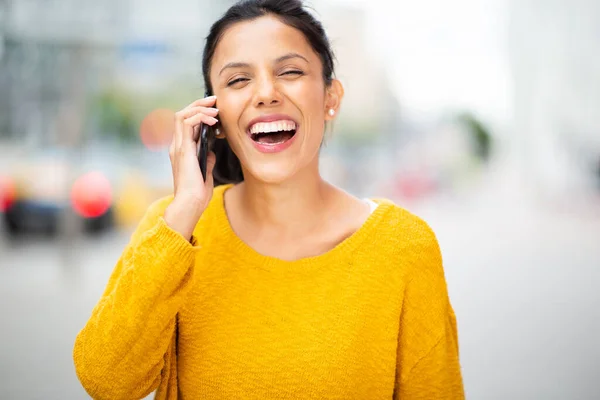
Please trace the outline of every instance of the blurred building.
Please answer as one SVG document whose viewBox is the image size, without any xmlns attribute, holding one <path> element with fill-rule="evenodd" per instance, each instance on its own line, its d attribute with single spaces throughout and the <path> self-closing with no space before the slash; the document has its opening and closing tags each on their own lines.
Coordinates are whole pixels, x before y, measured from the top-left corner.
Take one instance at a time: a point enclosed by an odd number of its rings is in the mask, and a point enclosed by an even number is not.
<svg viewBox="0 0 600 400">
<path fill-rule="evenodd" d="M 168 2 L 133 0 L 82 1 L 68 0 L 4 0 L 0 5 L 0 16 L 3 20 L 1 53 L 0 86 L 3 94 L 0 106 L 0 134 L 38 142 L 76 142 L 82 134 L 90 94 L 112 85 L 136 91 L 179 90 L 181 97 L 201 95 L 203 88 L 201 73 L 201 53 L 208 28 L 234 1 L 207 1 L 180 0 Z M 360 8 L 333 3 L 320 5 L 318 9 L 331 38 L 339 62 L 338 75 L 347 88 L 340 122 L 336 125 L 337 131 L 364 135 L 376 135 L 384 131 L 393 131 L 399 108 L 385 73 L 370 59 L 365 41 L 365 14 Z"/>
<path fill-rule="evenodd" d="M 514 139 L 515 149 L 519 152 L 523 173 L 529 177 L 529 183 L 545 194 L 559 195 L 569 192 L 589 191 L 600 182 L 600 67 L 600 3 L 596 0 L 580 0 L 574 2 L 527 0 L 511 2 L 509 31 L 510 41 L 510 54 L 514 83 L 514 103 L 516 130 Z"/>
<path fill-rule="evenodd" d="M 377 182 L 385 180 L 395 173 L 397 149 L 403 142 L 403 138 L 410 132 L 404 129 L 399 100 L 396 96 L 387 70 L 374 55 L 368 41 L 368 32 L 367 15 L 362 7 L 342 2 L 321 3 L 316 9 L 317 16 L 323 23 L 336 56 L 336 77 L 344 84 L 345 93 L 340 112 L 333 124 L 333 130 L 325 152 L 321 159 L 323 166 L 322 171 L 327 179 L 358 196 L 364 196 L 379 192 Z"/>
<path fill-rule="evenodd" d="M 82 118 L 85 113 L 86 95 L 95 86 L 108 79 L 113 71 L 115 48 L 126 22 L 122 11 L 124 6 L 117 0 L 110 0 L 103 2 L 63 0 L 46 1 L 36 0 L 4 0 L 3 51 L 0 61 L 0 90 L 3 94 L 0 107 L 0 134 L 33 144 L 48 143 L 74 144 L 81 135 Z"/>
<path fill-rule="evenodd" d="M 172 1 L 168 3 L 112 0 L 103 1 L 43 0 L 3 0 L 0 5 L 0 90 L 3 94 L 0 99 L 0 136 L 9 137 L 37 145 L 44 143 L 75 145 L 81 140 L 88 111 L 90 95 L 113 85 L 137 86 L 158 84 L 171 81 L 168 77 L 184 71 L 194 71 L 195 76 L 199 78 L 200 52 L 204 32 L 207 28 L 211 1 L 197 2 L 186 0 Z"/>
<path fill-rule="evenodd" d="M 375 142 L 384 138 L 388 140 L 398 134 L 400 106 L 386 69 L 374 58 L 367 42 L 367 16 L 363 9 L 350 4 L 346 5 L 342 3 L 327 3 L 318 8 L 319 13 L 332 45 L 337 59 L 336 74 L 345 86 L 345 94 L 340 115 L 340 126 L 338 130 L 341 135 L 349 134 L 363 136 L 367 144 Z"/>
</svg>

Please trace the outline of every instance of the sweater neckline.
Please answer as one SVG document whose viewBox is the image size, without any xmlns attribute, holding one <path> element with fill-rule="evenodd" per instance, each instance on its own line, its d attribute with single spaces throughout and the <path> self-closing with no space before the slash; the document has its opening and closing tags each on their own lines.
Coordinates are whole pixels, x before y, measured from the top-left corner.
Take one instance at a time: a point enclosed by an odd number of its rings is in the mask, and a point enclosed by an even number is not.
<svg viewBox="0 0 600 400">
<path fill-rule="evenodd" d="M 263 267 L 306 267 L 340 260 L 349 256 L 369 237 L 374 238 L 373 233 L 389 211 L 395 206 L 391 201 L 384 199 L 370 199 L 379 205 L 368 217 L 365 221 L 356 231 L 333 248 L 324 253 L 295 260 L 285 260 L 260 253 L 241 239 L 233 229 L 230 223 L 225 206 L 224 194 L 234 184 L 228 184 L 214 189 L 213 195 L 215 202 L 218 229 L 221 240 L 228 240 L 230 249 L 243 254 L 245 259 L 251 263 Z"/>
</svg>

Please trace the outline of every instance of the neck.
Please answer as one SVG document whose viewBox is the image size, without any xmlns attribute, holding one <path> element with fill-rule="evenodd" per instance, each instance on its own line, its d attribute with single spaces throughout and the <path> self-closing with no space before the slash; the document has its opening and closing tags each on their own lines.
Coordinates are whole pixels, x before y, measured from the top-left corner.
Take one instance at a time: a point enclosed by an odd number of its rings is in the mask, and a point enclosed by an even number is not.
<svg viewBox="0 0 600 400">
<path fill-rule="evenodd" d="M 262 182 L 250 177 L 239 185 L 238 206 L 247 220 L 259 229 L 264 228 L 275 229 L 279 232 L 283 233 L 287 232 L 294 233 L 309 231 L 322 221 L 322 212 L 335 190 L 333 186 L 323 180 L 317 171 L 306 171 L 285 182 L 275 184 Z"/>
</svg>

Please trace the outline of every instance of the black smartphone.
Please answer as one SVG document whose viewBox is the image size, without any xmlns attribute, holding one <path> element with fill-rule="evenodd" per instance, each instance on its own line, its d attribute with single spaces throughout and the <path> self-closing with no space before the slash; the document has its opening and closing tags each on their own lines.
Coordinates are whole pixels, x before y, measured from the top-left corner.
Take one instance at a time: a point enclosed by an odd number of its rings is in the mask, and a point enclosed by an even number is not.
<svg viewBox="0 0 600 400">
<path fill-rule="evenodd" d="M 207 171 L 207 158 L 208 154 L 212 147 L 215 137 L 214 131 L 214 127 L 201 123 L 199 127 L 200 132 L 198 136 L 197 147 L 198 161 L 204 181 L 206 181 L 207 177 L 206 175 Z M 209 96 L 209 92 L 205 92 L 205 97 Z"/>
</svg>

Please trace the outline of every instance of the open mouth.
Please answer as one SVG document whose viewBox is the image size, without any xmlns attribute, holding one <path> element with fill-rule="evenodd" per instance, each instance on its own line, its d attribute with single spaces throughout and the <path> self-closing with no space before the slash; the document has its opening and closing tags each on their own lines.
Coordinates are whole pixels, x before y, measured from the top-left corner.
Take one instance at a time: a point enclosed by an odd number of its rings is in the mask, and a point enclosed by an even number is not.
<svg viewBox="0 0 600 400">
<path fill-rule="evenodd" d="M 280 121 L 254 123 L 250 128 L 249 133 L 250 138 L 257 143 L 269 145 L 281 144 L 291 139 L 297 131 L 297 125 L 294 121 L 288 120 L 282 120 Z"/>
</svg>

